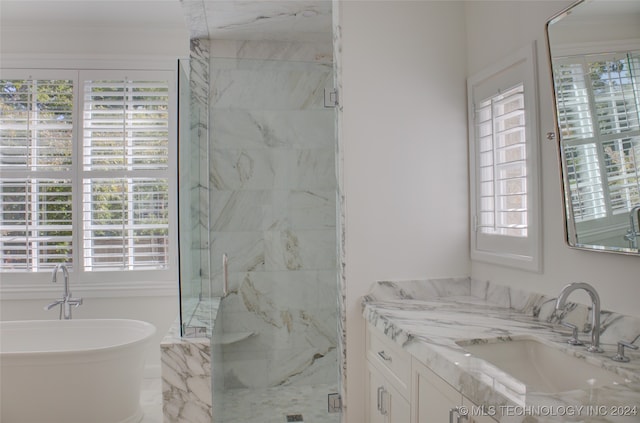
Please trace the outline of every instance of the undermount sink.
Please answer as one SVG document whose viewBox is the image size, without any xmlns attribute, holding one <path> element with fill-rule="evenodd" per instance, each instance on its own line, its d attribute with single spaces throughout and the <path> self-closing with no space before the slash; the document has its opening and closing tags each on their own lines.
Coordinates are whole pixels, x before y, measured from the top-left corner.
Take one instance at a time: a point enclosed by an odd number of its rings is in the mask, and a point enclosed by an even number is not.
<svg viewBox="0 0 640 423">
<path fill-rule="evenodd" d="M 502 371 L 526 385 L 526 392 L 537 392 L 554 393 L 580 389 L 587 389 L 612 384 L 619 384 L 627 382 L 625 378 L 588 362 L 578 357 L 572 356 L 558 349 L 548 345 L 534 338 L 521 338 L 508 340 L 468 340 L 456 342 L 471 355 L 487 361 Z"/>
</svg>

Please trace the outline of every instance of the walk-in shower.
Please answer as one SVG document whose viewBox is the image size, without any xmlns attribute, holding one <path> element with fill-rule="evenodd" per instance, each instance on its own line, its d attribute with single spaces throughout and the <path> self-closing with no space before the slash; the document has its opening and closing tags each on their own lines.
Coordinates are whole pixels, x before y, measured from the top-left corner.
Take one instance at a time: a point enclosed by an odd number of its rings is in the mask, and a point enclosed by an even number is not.
<svg viewBox="0 0 640 423">
<path fill-rule="evenodd" d="M 305 421 L 338 423 L 341 414 L 329 411 L 329 396 L 338 392 L 338 278 L 336 227 L 335 110 L 325 101 L 325 93 L 334 89 L 332 54 L 310 45 L 300 50 L 300 43 L 246 42 L 233 56 L 218 55 L 211 40 L 193 40 L 191 62 L 181 64 L 182 80 L 189 80 L 188 88 L 181 84 L 180 198 L 181 336 L 210 336 L 212 345 L 213 422 L 233 423 Z M 209 299 L 223 297 L 214 323 L 210 320 Z M 223 296 L 225 272 L 229 291 Z"/>
</svg>

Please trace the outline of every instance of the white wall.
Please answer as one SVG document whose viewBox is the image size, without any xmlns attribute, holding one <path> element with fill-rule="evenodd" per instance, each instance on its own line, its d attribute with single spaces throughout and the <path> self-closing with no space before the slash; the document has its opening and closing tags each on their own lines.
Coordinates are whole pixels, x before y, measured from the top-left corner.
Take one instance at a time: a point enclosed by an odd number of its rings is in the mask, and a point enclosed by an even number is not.
<svg viewBox="0 0 640 423">
<path fill-rule="evenodd" d="M 564 236 L 558 155 L 556 144 L 545 139 L 545 133 L 554 130 L 552 103 L 551 78 L 547 56 L 544 30 L 547 19 L 571 4 L 571 1 L 489 2 L 473 1 L 466 4 L 467 29 L 468 75 L 473 74 L 537 39 L 540 118 L 540 171 L 542 175 L 542 205 L 543 239 L 543 269 L 541 273 L 532 273 L 479 262 L 472 262 L 472 277 L 555 296 L 567 282 L 582 281 L 593 284 L 600 293 L 603 308 L 631 315 L 640 316 L 640 309 L 637 301 L 640 296 L 640 258 L 573 250 L 565 245 Z"/>
<path fill-rule="evenodd" d="M 136 2 L 128 4 L 124 2 L 110 3 L 62 1 L 3 1 L 0 22 L 0 66 L 56 68 L 74 66 L 100 67 L 105 66 L 130 67 L 133 62 L 137 68 L 161 65 L 165 69 L 176 70 L 178 58 L 189 56 L 189 35 L 183 21 L 181 8 L 177 0 L 173 3 L 164 1 L 157 4 Z M 159 343 L 179 313 L 177 279 L 173 284 L 146 285 L 138 290 L 92 290 L 77 286 L 71 287 L 74 296 L 83 296 L 84 304 L 73 311 L 74 318 L 128 318 L 148 321 L 156 326 L 157 332 L 149 352 L 146 369 L 151 374 L 160 372 Z M 49 287 L 39 292 L 20 292 L 4 289 L 2 283 L 11 281 L 10 275 L 4 274 L 0 276 L 0 320 L 58 319 L 58 310 L 44 311 L 42 307 L 61 295 L 61 286 Z M 92 12 L 89 20 L 73 20 L 88 10 Z"/>
<path fill-rule="evenodd" d="M 108 1 L 92 0 L 79 1 L 75 0 L 3 0 L 0 16 L 0 50 L 3 61 L 10 55 L 17 55 L 28 58 L 79 57 L 90 59 L 100 56 L 119 57 L 188 56 L 189 38 L 179 0 Z"/>
<path fill-rule="evenodd" d="M 346 228 L 345 251 L 346 262 L 347 376 L 347 422 L 364 422 L 364 322 L 361 316 L 360 300 L 374 281 L 388 279 L 408 279 L 469 274 L 468 221 L 468 194 L 465 77 L 465 40 L 463 3 L 457 2 L 342 1 L 338 19 L 342 28 L 342 135 L 341 139 L 344 164 L 344 193 L 346 200 Z"/>
</svg>

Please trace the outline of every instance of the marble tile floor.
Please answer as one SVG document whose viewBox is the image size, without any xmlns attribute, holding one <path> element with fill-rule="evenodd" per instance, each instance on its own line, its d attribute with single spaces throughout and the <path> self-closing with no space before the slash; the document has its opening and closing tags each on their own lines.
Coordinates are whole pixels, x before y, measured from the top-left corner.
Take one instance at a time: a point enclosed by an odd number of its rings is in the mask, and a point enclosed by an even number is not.
<svg viewBox="0 0 640 423">
<path fill-rule="evenodd" d="M 340 419 L 340 413 L 327 413 L 327 394 L 338 391 L 335 385 L 317 384 L 319 385 L 296 385 L 267 388 L 237 389 L 231 389 L 225 392 L 223 401 L 225 408 L 222 413 L 222 423 L 287 423 L 287 415 L 302 415 L 304 423 L 338 423 Z"/>
<path fill-rule="evenodd" d="M 320 385 L 307 385 L 283 386 L 270 388 L 232 389 L 225 392 L 223 401 L 225 405 L 220 423 L 287 423 L 287 415 L 300 414 L 303 418 L 302 423 L 340 423 L 340 413 L 327 413 L 327 394 L 338 391 L 335 385 L 318 384 Z M 163 423 L 162 407 L 161 378 L 156 378 L 143 379 L 140 400 L 144 415 L 142 423 Z"/>
<path fill-rule="evenodd" d="M 162 381 L 160 377 L 155 378 L 144 378 L 141 385 L 140 402 L 144 415 L 144 416 L 140 423 L 163 423 L 162 402 Z"/>
</svg>

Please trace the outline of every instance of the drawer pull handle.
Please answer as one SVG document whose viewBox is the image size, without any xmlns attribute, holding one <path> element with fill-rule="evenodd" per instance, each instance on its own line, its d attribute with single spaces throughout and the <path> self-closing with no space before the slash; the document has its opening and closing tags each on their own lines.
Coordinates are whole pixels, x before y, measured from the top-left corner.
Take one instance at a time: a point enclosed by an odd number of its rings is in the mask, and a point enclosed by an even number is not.
<svg viewBox="0 0 640 423">
<path fill-rule="evenodd" d="M 387 400 L 384 398 L 388 395 L 388 391 L 383 387 L 385 386 L 380 386 L 377 391 L 378 395 L 378 407 L 377 407 L 380 414 L 384 416 L 388 414 L 388 412 L 387 408 L 385 404 Z"/>
<path fill-rule="evenodd" d="M 455 423 L 461 423 L 461 420 L 467 420 L 468 416 L 465 414 L 461 414 L 461 408 L 459 407 L 454 407 L 449 410 L 449 423 L 454 423 L 453 418 L 455 413 L 456 415 L 457 413 L 457 418 Z"/>
<path fill-rule="evenodd" d="M 379 357 L 385 361 L 391 362 L 392 361 L 392 357 L 386 354 L 384 350 L 382 350 L 377 353 Z"/>
</svg>

